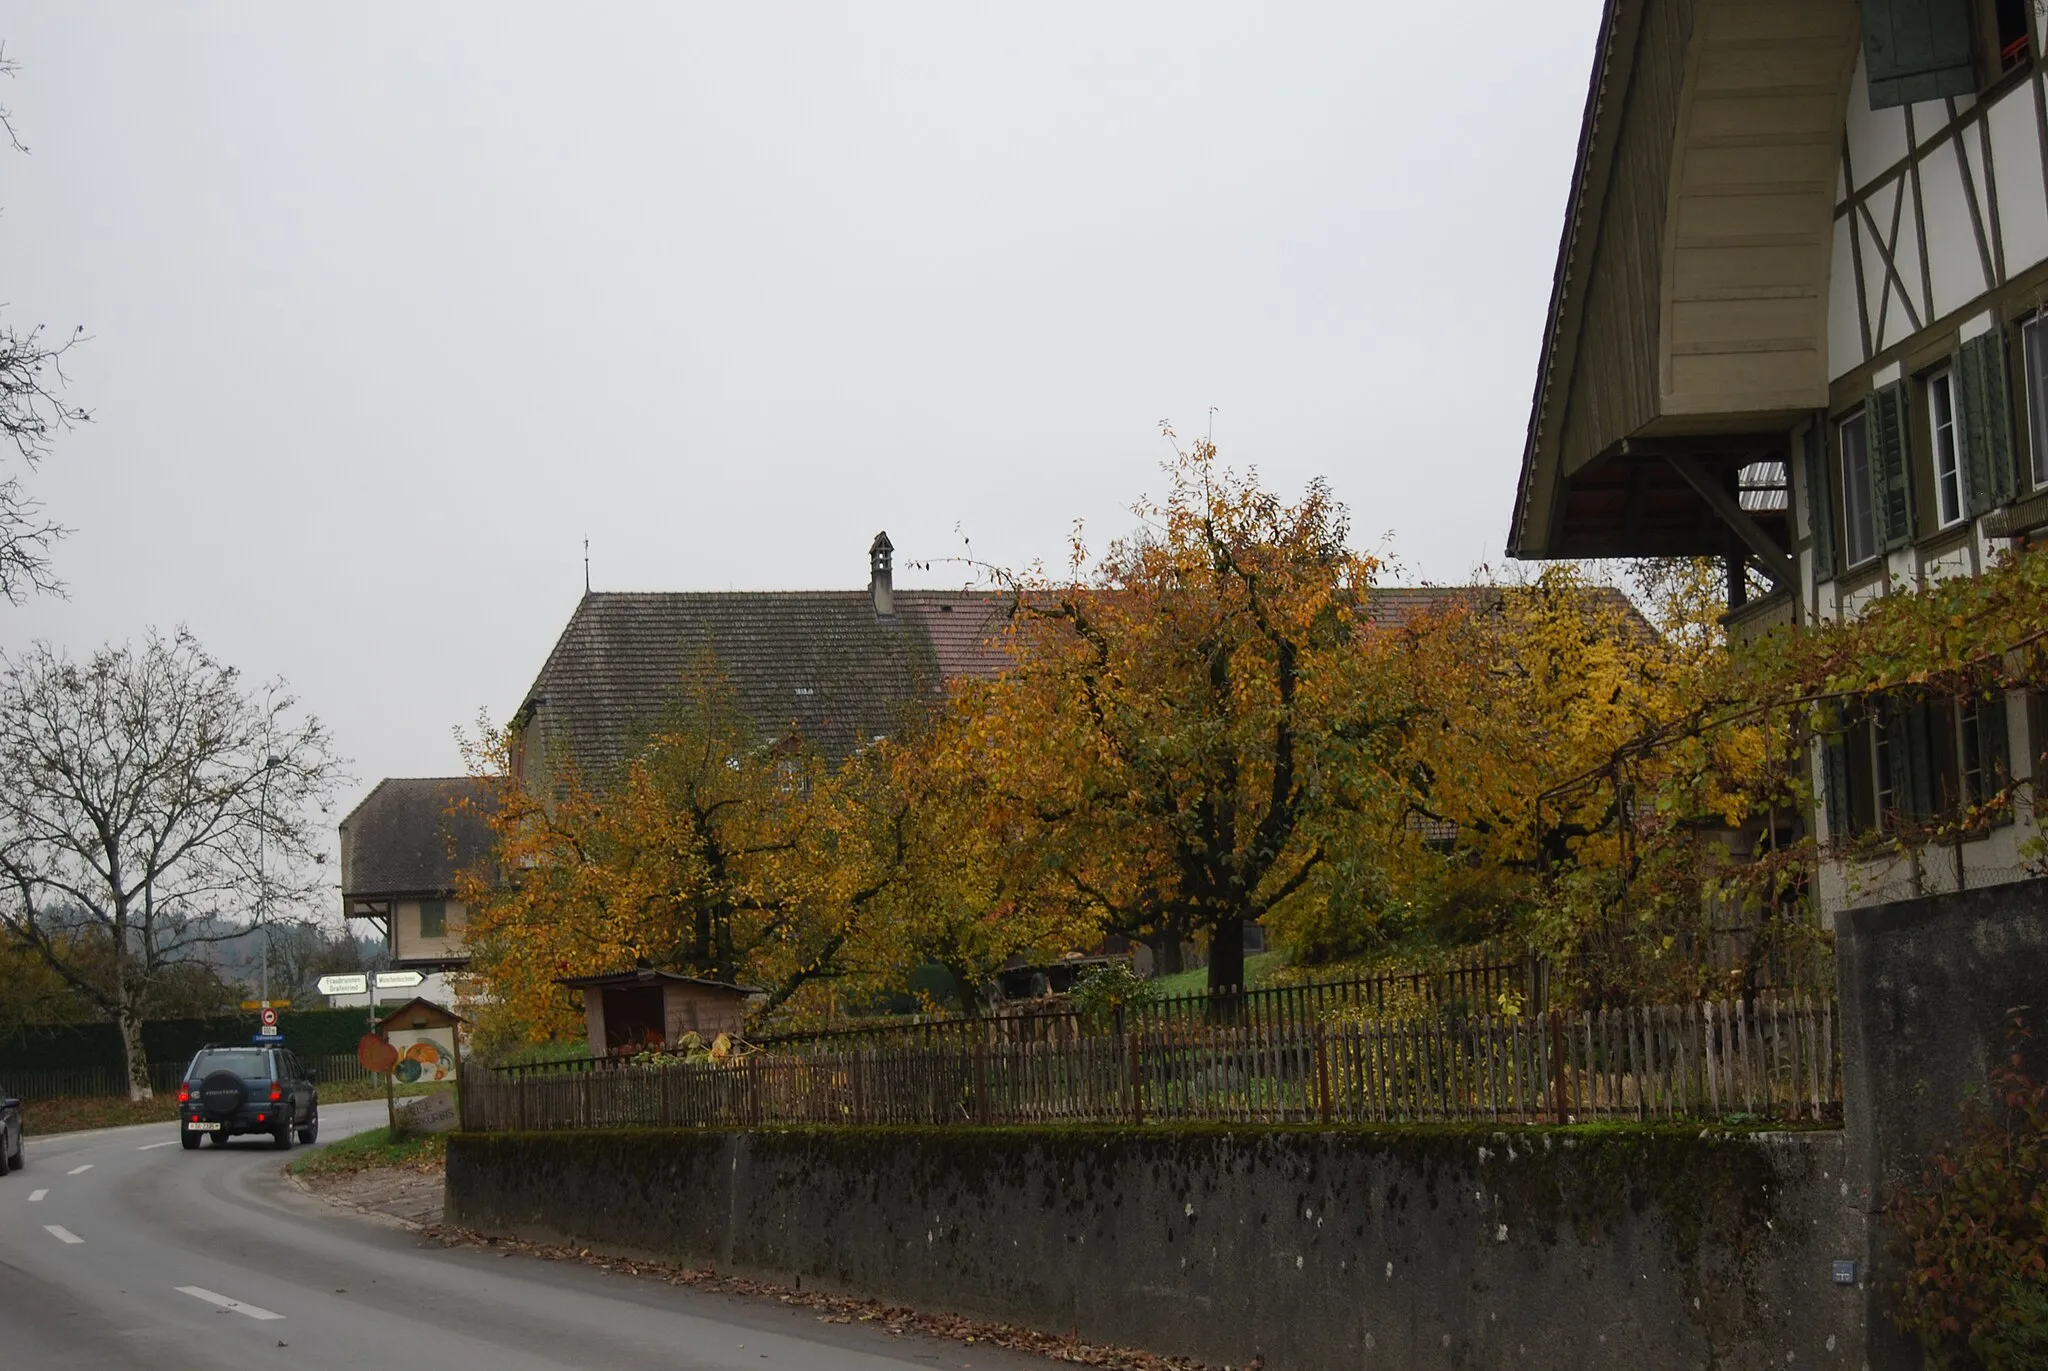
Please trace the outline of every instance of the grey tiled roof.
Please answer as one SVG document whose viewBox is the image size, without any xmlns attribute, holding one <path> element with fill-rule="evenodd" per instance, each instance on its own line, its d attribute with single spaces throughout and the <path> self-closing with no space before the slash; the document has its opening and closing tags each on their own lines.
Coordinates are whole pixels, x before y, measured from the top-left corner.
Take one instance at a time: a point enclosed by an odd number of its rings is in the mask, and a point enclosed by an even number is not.
<svg viewBox="0 0 2048 1371">
<path fill-rule="evenodd" d="M 1010 601 L 1004 594 L 966 591 L 895 591 L 893 617 L 877 616 L 872 592 L 863 591 L 590 593 L 580 602 L 526 696 L 530 747 L 563 748 L 586 771 L 616 765 L 633 739 L 658 719 L 699 664 L 709 660 L 727 680 L 763 739 L 797 735 L 835 759 L 895 729 L 905 708 L 936 697 L 947 680 L 995 675 L 1008 660 L 1001 638 Z"/>
<path fill-rule="evenodd" d="M 486 857 L 493 839 L 485 817 L 474 809 L 450 812 L 465 799 L 481 806 L 491 798 L 490 782 L 468 777 L 383 779 L 340 824 L 341 883 L 343 898 L 408 895 L 444 895 L 454 892 L 456 872 Z"/>
<path fill-rule="evenodd" d="M 1503 602 L 1503 587 L 1488 585 L 1459 586 L 1373 587 L 1368 598 L 1371 621 L 1376 628 L 1402 628 L 1461 607 L 1480 613 L 1497 610 Z M 1639 631 L 1651 631 L 1637 609 L 1623 592 L 1613 587 L 1590 587 L 1587 593 L 1594 602 L 1604 601 L 1611 607 L 1619 610 Z"/>
<path fill-rule="evenodd" d="M 870 589 L 853 591 L 589 593 L 579 603 L 527 694 L 523 707 L 531 765 L 546 768 L 558 748 L 589 773 L 616 766 L 677 696 L 695 667 L 708 660 L 724 675 L 763 740 L 799 736 L 835 760 L 897 728 L 905 708 L 936 698 L 948 681 L 996 676 L 1011 663 L 1006 638 L 1013 598 L 1008 592 L 897 590 L 891 619 L 878 617 Z M 1378 628 L 1398 627 L 1461 603 L 1492 603 L 1496 592 L 1484 587 L 1390 587 L 1371 590 L 1371 618 Z"/>
</svg>

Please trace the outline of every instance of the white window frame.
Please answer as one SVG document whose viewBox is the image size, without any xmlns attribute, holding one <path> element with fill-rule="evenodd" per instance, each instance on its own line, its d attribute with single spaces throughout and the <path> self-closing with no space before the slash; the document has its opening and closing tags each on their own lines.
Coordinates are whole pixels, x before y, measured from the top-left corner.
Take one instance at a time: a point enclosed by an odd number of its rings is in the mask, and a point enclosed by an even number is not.
<svg viewBox="0 0 2048 1371">
<path fill-rule="evenodd" d="M 1927 377 L 1928 417 L 1933 459 L 1935 492 L 1939 528 L 1950 528 L 1962 522 L 1967 508 L 1964 488 L 1966 464 L 1963 448 L 1964 438 L 1956 412 L 1954 378 L 1951 369 L 1942 369 Z"/>
<path fill-rule="evenodd" d="M 1837 421 L 1835 435 L 1839 469 L 1843 528 L 1842 551 L 1844 568 L 1854 568 L 1877 558 L 1880 552 L 1876 521 L 1876 497 L 1871 485 L 1867 409 L 1859 409 Z M 1861 499 L 1862 537 L 1858 538 L 1859 494 Z M 1849 437 L 1853 431 L 1855 438 L 1853 453 Z"/>
</svg>

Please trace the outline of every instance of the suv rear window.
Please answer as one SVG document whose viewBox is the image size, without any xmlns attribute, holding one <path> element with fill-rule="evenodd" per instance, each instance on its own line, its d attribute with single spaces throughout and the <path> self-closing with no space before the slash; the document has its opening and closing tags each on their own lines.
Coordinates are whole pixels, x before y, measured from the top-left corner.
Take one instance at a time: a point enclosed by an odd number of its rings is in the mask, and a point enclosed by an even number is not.
<svg viewBox="0 0 2048 1371">
<path fill-rule="evenodd" d="M 260 1049 L 230 1049 L 201 1052 L 195 1059 L 189 1075 L 196 1079 L 216 1071 L 227 1070 L 246 1079 L 270 1077 L 268 1053 Z"/>
</svg>

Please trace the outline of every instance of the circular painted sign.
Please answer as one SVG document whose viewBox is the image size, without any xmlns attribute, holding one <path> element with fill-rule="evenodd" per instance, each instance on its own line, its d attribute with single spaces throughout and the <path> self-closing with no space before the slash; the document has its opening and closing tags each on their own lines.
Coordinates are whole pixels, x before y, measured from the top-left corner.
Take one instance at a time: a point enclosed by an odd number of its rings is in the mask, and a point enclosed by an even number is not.
<svg viewBox="0 0 2048 1371">
<path fill-rule="evenodd" d="M 389 1072 L 398 1064 L 399 1053 L 387 1040 L 376 1034 L 366 1034 L 359 1040 L 357 1052 L 359 1062 L 365 1070 L 375 1073 Z"/>
<path fill-rule="evenodd" d="M 266 1007 L 261 1010 L 261 1022 L 265 1028 L 274 1028 L 279 1020 L 276 1010 L 272 1008 Z"/>
</svg>

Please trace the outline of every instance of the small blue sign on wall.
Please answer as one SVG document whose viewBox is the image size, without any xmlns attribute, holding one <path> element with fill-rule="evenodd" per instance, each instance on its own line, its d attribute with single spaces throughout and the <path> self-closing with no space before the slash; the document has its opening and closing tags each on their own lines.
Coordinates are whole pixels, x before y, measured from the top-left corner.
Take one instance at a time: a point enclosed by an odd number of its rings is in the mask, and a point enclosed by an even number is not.
<svg viewBox="0 0 2048 1371">
<path fill-rule="evenodd" d="M 1837 1285 L 1855 1285 L 1857 1278 L 1857 1263 L 1853 1260 L 1838 1260 L 1832 1262 L 1832 1280 Z"/>
</svg>

